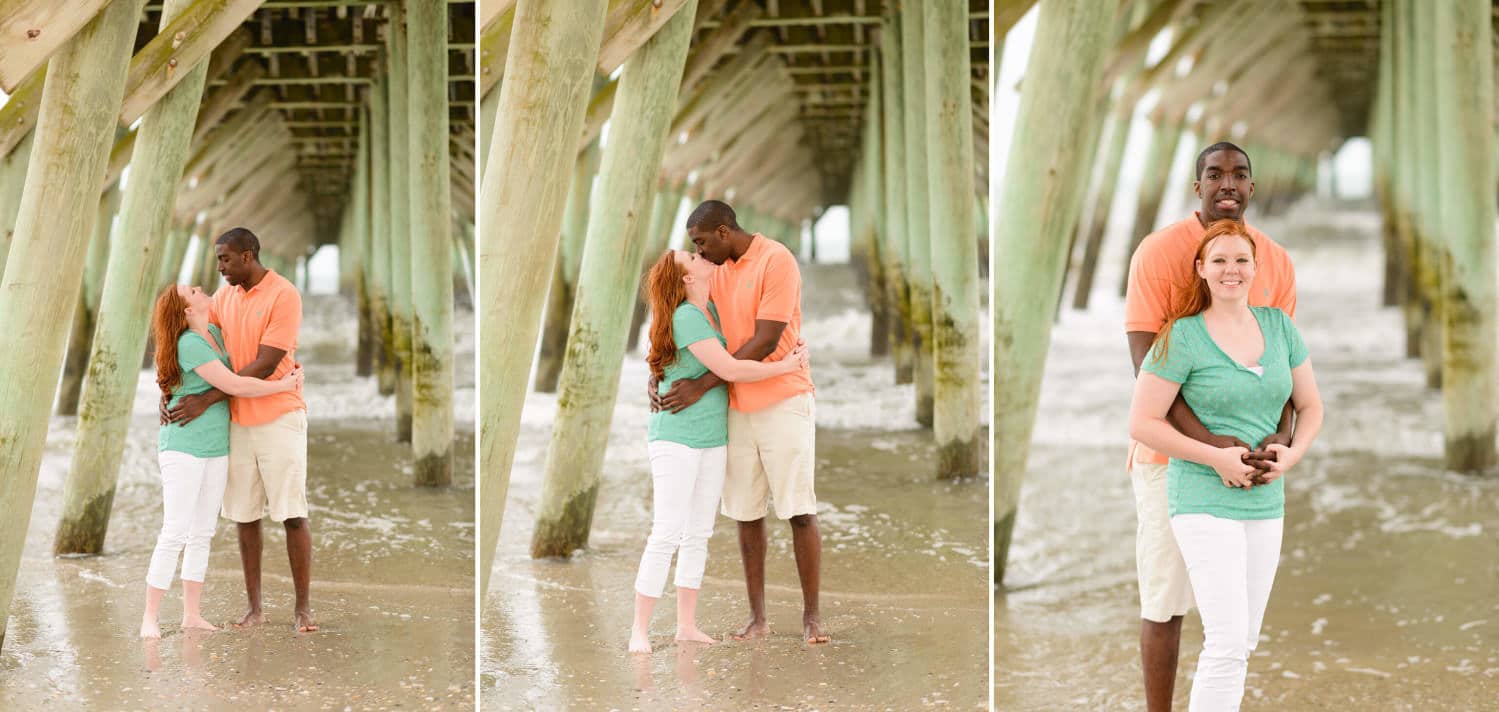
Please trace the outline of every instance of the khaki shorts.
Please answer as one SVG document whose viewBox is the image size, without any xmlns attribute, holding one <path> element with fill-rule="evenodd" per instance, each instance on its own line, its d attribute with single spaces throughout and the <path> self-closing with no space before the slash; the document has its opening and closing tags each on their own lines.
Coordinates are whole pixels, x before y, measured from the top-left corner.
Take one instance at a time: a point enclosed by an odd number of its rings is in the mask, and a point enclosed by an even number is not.
<svg viewBox="0 0 1499 712">
<path fill-rule="evenodd" d="M 794 396 L 762 410 L 746 413 L 730 409 L 728 416 L 729 441 L 721 510 L 722 514 L 737 521 L 753 521 L 767 517 L 769 502 L 773 500 L 777 517 L 783 520 L 802 514 L 817 514 L 817 503 L 814 488 L 815 451 L 815 406 L 813 394 L 809 392 Z"/>
<path fill-rule="evenodd" d="M 241 523 L 260 521 L 268 510 L 272 520 L 280 522 L 293 518 L 304 518 L 308 516 L 306 493 L 307 449 L 307 420 L 305 410 L 294 410 L 268 423 L 252 426 L 230 425 L 230 449 L 227 483 L 223 500 L 222 516 Z"/>
<path fill-rule="evenodd" d="M 1136 463 L 1130 472 L 1136 501 L 1138 521 L 1136 543 L 1137 572 L 1142 618 L 1156 622 L 1166 622 L 1175 616 L 1185 615 L 1196 604 L 1185 563 L 1172 530 L 1168 506 L 1166 464 Z"/>
</svg>

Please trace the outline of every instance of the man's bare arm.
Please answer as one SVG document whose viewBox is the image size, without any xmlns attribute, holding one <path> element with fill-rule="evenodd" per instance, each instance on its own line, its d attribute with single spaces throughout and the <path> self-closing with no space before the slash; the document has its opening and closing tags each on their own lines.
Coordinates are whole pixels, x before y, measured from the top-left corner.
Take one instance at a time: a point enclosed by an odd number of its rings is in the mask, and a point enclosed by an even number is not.
<svg viewBox="0 0 1499 712">
<path fill-rule="evenodd" d="M 1167 421 L 1181 433 L 1195 440 L 1219 447 L 1241 446 L 1252 451 L 1253 447 L 1231 436 L 1217 436 L 1206 428 L 1198 417 L 1186 403 L 1179 392 L 1167 414 Z M 1157 335 L 1150 332 L 1131 331 L 1126 334 L 1136 377 Z"/>
</svg>

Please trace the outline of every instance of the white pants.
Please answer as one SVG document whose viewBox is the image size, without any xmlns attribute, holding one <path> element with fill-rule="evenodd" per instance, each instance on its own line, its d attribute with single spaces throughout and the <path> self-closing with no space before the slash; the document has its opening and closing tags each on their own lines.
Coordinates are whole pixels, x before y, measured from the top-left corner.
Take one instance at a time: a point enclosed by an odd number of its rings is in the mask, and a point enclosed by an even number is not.
<svg viewBox="0 0 1499 712">
<path fill-rule="evenodd" d="M 1277 568 L 1282 539 L 1284 519 L 1238 521 L 1202 514 L 1184 514 L 1171 517 L 1172 527 L 1187 568 L 1203 624 L 1205 640 L 1191 691 L 1189 709 L 1193 712 L 1238 711 L 1244 692 L 1248 659 L 1256 647 L 1263 618 Z"/>
<path fill-rule="evenodd" d="M 163 492 L 163 523 L 148 569 L 147 584 L 158 589 L 169 589 L 180 553 L 182 557 L 181 578 L 186 581 L 202 582 L 206 573 L 210 543 L 213 536 L 225 488 L 228 468 L 228 457 L 201 458 L 177 451 L 161 451 L 159 455 Z"/>
<path fill-rule="evenodd" d="M 679 588 L 699 589 L 701 585 L 707 557 L 707 542 L 711 535 L 722 491 L 726 468 L 727 448 L 723 446 L 703 449 L 692 448 L 678 443 L 656 440 L 648 444 L 653 486 L 653 526 L 640 562 L 634 589 L 642 595 L 658 599 L 662 595 L 673 553 L 677 554 L 675 585 Z"/>
</svg>

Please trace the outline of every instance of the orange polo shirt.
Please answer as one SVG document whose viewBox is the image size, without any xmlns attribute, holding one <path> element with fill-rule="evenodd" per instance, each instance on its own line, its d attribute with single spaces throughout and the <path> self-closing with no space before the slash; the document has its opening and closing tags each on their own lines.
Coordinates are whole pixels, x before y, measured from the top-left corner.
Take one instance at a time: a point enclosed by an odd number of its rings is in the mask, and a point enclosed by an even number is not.
<svg viewBox="0 0 1499 712">
<path fill-rule="evenodd" d="M 1159 333 L 1166 323 L 1171 303 L 1178 290 L 1193 288 L 1196 280 L 1195 253 L 1206 231 L 1195 210 L 1193 215 L 1147 236 L 1131 257 L 1125 306 L 1125 331 Z M 1296 299 L 1294 268 L 1287 252 L 1267 236 L 1246 223 L 1247 231 L 1255 241 L 1256 273 L 1251 285 L 1248 300 L 1250 306 L 1267 306 L 1279 308 L 1295 319 Z M 1130 461 L 1166 465 L 1169 458 L 1133 441 Z"/>
<path fill-rule="evenodd" d="M 793 350 L 800 337 L 801 321 L 800 299 L 801 281 L 796 257 L 783 245 L 755 232 L 749 250 L 738 259 L 729 261 L 715 270 L 711 283 L 710 296 L 718 311 L 728 351 L 732 354 L 754 336 L 756 320 L 770 320 L 787 323 L 773 352 L 765 360 L 779 360 Z M 798 371 L 758 382 L 729 384 L 729 403 L 731 408 L 743 412 L 757 411 L 799 394 L 815 390 L 808 367 Z"/>
<path fill-rule="evenodd" d="M 226 284 L 215 292 L 212 319 L 222 328 L 232 368 L 237 372 L 254 361 L 261 344 L 286 351 L 285 355 L 277 365 L 270 379 L 281 378 L 293 368 L 302 312 L 300 295 L 293 284 L 273 271 L 268 270 L 265 276 L 251 289 Z M 231 421 L 242 426 L 253 426 L 270 422 L 289 412 L 307 409 L 300 388 L 296 390 L 255 398 L 231 398 L 229 402 Z"/>
</svg>

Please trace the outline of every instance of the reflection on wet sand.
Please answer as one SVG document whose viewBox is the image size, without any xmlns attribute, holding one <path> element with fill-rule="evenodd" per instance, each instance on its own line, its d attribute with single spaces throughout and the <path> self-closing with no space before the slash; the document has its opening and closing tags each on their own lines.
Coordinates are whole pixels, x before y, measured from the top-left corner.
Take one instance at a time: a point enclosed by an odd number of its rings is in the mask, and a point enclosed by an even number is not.
<svg viewBox="0 0 1499 712">
<path fill-rule="evenodd" d="M 354 419 L 349 413 L 393 413 L 393 407 L 352 371 L 351 337 L 338 347 L 353 313 L 340 300 L 313 298 L 307 301 L 303 339 L 313 339 L 303 360 L 308 369 L 310 526 L 315 540 L 312 600 L 322 631 L 301 635 L 292 631 L 292 588 L 281 526 L 264 523 L 263 589 L 267 624 L 242 631 L 227 626 L 244 611 L 245 598 L 233 525 L 221 521 L 213 542 L 202 606 L 205 618 L 224 629 L 214 633 L 181 630 L 181 584 L 175 580 L 161 608 L 161 641 L 141 641 L 137 636 L 143 602 L 145 570 L 160 522 L 160 487 L 155 455 L 155 396 L 149 372 L 143 372 L 104 556 L 55 559 L 50 553 L 74 429 L 72 419 L 53 419 L 0 665 L 0 708 L 197 709 L 471 709 L 473 704 L 473 437 L 471 413 L 460 412 L 454 487 L 444 489 L 412 488 L 410 446 L 393 443 L 393 417 Z M 472 380 L 459 384 L 471 404 Z M 470 345 L 458 358 L 473 358 Z"/>
<path fill-rule="evenodd" d="M 716 522 L 698 607 L 699 627 L 721 642 L 710 645 L 675 642 L 675 590 L 669 585 L 652 618 L 651 656 L 628 655 L 636 566 L 650 526 L 650 481 L 645 455 L 645 367 L 636 354 L 626 360 L 589 548 L 567 561 L 532 561 L 528 549 L 555 396 L 531 393 L 523 413 L 523 428 L 480 638 L 481 697 L 483 709 L 742 709 L 755 708 L 907 709 L 929 705 L 981 710 L 987 704 L 987 481 L 937 482 L 929 475 L 934 454 L 930 434 L 914 429 L 912 389 L 890 385 L 890 363 L 868 361 L 868 315 L 852 312 L 857 293 L 846 267 L 804 266 L 806 322 L 818 387 L 817 488 L 822 545 L 822 623 L 833 639 L 829 645 L 807 646 L 801 640 L 801 596 L 787 523 L 769 521 L 766 599 L 771 637 L 742 643 L 728 639 L 748 618 L 735 526 L 722 516 Z"/>
<path fill-rule="evenodd" d="M 1318 446 L 1287 479 L 1286 529 L 1281 562 L 1258 647 L 1250 663 L 1244 709 L 1488 709 L 1499 696 L 1499 543 L 1499 482 L 1442 472 L 1440 395 L 1424 388 L 1420 363 L 1404 359 L 1403 326 L 1396 311 L 1379 307 L 1382 258 L 1377 241 L 1377 219 L 1361 213 L 1332 213 L 1306 202 L 1293 211 L 1301 220 L 1266 220 L 1259 226 L 1288 245 L 1298 271 L 1298 321 L 1313 356 L 1328 417 Z M 997 597 L 995 704 L 1004 710 L 1145 709 L 1138 655 L 1139 611 L 1135 578 L 1133 497 L 1124 467 L 1125 422 L 1132 385 L 1117 301 L 1083 314 L 1067 313 L 1056 329 L 1007 583 Z M 1195 612 L 1184 623 L 1175 708 L 1184 709 L 1203 635 Z"/>
</svg>

